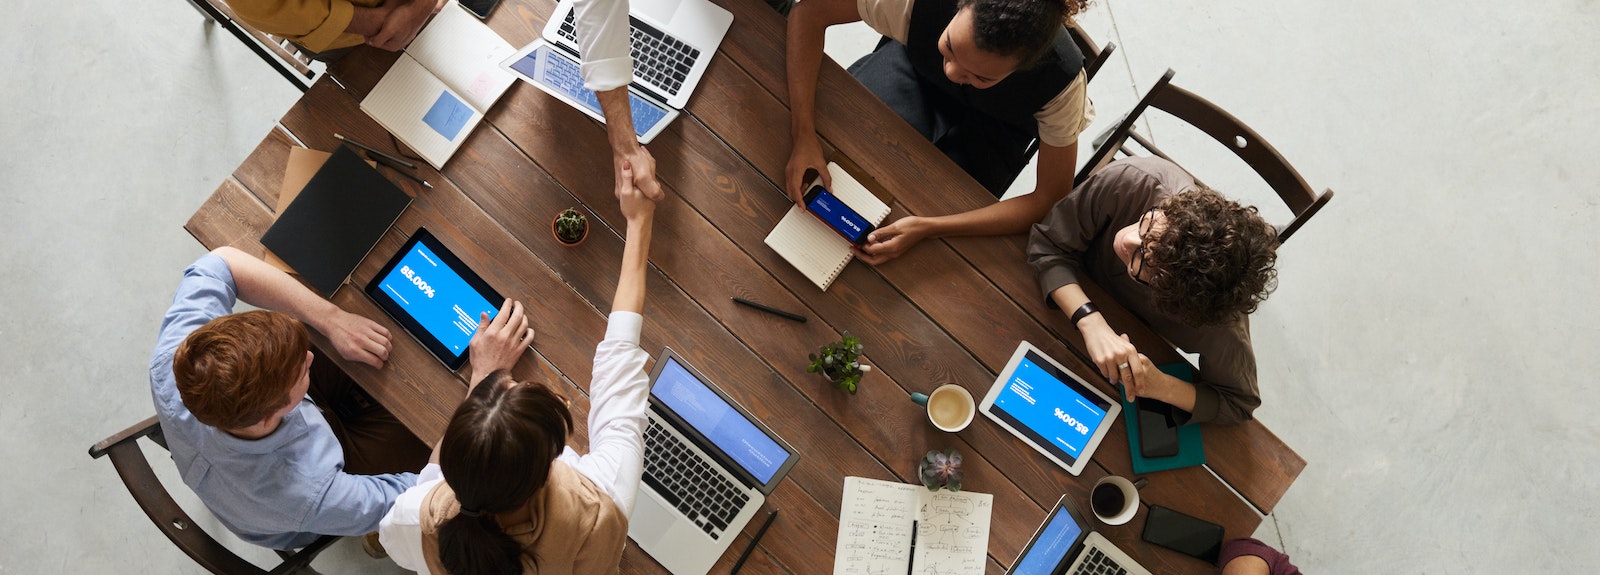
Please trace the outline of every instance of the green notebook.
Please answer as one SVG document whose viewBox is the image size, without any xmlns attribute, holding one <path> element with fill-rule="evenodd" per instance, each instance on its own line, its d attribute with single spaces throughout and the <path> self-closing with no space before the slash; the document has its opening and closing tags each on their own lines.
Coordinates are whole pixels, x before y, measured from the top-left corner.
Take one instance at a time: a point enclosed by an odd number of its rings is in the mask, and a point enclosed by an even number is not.
<svg viewBox="0 0 1600 575">
<path fill-rule="evenodd" d="M 1179 452 L 1175 456 L 1159 458 L 1147 458 L 1142 456 L 1139 449 L 1138 416 L 1135 404 L 1127 401 L 1122 401 L 1124 423 L 1128 434 L 1132 468 L 1134 475 L 1201 465 L 1205 464 L 1205 457 L 1200 426 L 1196 423 L 1179 426 Z M 1194 378 L 1192 366 L 1184 362 L 1159 366 L 1160 371 L 1182 380 L 1192 382 Z M 1125 397 L 1119 384 L 1119 396 Z"/>
</svg>

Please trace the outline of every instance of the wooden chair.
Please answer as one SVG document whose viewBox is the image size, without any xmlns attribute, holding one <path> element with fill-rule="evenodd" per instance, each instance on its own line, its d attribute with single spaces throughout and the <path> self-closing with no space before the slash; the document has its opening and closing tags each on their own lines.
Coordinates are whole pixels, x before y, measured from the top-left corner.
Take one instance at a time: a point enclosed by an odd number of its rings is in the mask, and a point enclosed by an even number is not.
<svg viewBox="0 0 1600 575">
<path fill-rule="evenodd" d="M 1107 43 L 1104 48 L 1098 47 L 1092 39 L 1080 28 L 1074 24 L 1066 26 L 1071 39 L 1085 57 L 1084 69 L 1086 81 L 1091 81 L 1099 70 L 1109 58 L 1116 48 L 1114 43 Z"/>
<path fill-rule="evenodd" d="M 224 28 L 271 66 L 303 93 L 326 71 L 321 63 L 313 63 L 314 54 L 308 52 L 288 40 L 263 32 L 237 19 L 233 11 L 220 0 L 187 0 L 191 5 L 212 23 Z"/>
<path fill-rule="evenodd" d="M 1082 185 L 1091 174 L 1112 161 L 1118 152 L 1128 155 L 1134 154 L 1125 144 L 1130 138 L 1153 154 L 1168 159 L 1172 159 L 1146 138 L 1134 131 L 1134 123 L 1151 107 L 1159 109 L 1200 130 L 1231 151 L 1264 179 L 1295 215 L 1289 223 L 1277 227 L 1280 242 L 1284 242 L 1310 218 L 1331 200 L 1334 192 L 1326 189 L 1318 196 L 1286 159 L 1254 131 L 1230 114 L 1208 101 L 1183 88 L 1170 84 L 1175 72 L 1169 69 L 1126 116 L 1097 142 L 1095 152 L 1075 178 L 1075 186 Z"/>
<path fill-rule="evenodd" d="M 314 573 L 309 566 L 314 557 L 338 539 L 334 536 L 324 536 L 297 552 L 279 552 L 284 561 L 269 571 L 243 559 L 196 526 L 193 520 L 173 499 L 158 478 L 137 443 L 138 438 L 145 437 L 165 449 L 166 445 L 159 421 L 153 416 L 129 428 L 102 440 L 89 449 L 89 455 L 96 459 L 108 455 L 127 489 L 146 514 L 174 544 L 205 569 L 219 575 L 274 575 L 294 573 Z"/>
</svg>

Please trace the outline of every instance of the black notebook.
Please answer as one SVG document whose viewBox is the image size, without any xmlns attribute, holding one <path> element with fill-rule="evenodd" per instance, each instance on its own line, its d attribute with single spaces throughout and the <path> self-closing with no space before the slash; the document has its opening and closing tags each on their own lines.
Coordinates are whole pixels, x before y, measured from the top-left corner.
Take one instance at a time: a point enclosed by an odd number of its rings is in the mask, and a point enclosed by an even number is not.
<svg viewBox="0 0 1600 575">
<path fill-rule="evenodd" d="M 284 210 L 261 238 L 261 243 L 300 274 L 303 279 L 326 298 L 332 295 L 410 203 L 412 199 L 347 147 L 339 147 L 321 167 L 294 201 Z"/>
</svg>

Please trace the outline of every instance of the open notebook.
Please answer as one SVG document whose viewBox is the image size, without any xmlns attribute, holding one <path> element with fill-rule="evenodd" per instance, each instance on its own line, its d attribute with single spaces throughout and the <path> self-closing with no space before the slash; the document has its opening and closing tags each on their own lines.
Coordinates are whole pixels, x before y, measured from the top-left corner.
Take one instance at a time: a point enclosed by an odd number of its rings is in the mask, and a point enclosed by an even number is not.
<svg viewBox="0 0 1600 575">
<path fill-rule="evenodd" d="M 453 155 L 490 107 L 508 88 L 516 78 L 500 68 L 499 63 L 516 50 L 483 23 L 452 1 L 441 10 L 421 32 L 369 94 L 360 104 L 362 109 L 438 169 Z"/>
<path fill-rule="evenodd" d="M 850 243 L 824 223 L 799 205 L 792 207 L 765 239 L 765 243 L 825 291 L 853 258 Z M 835 163 L 827 164 L 833 185 L 830 190 L 837 198 L 876 226 L 882 223 L 891 209 Z"/>
</svg>

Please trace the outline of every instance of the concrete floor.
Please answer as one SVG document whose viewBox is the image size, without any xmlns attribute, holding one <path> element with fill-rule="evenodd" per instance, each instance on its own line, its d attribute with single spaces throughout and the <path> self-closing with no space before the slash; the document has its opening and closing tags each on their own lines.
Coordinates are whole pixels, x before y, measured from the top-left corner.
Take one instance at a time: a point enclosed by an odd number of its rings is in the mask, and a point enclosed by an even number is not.
<svg viewBox="0 0 1600 575">
<path fill-rule="evenodd" d="M 1587 377 L 1600 371 L 1600 308 L 1592 304 L 1600 243 L 1600 170 L 1587 143 L 1600 131 L 1600 53 L 1591 36 L 1600 26 L 1600 6 L 1591 0 L 1564 0 L 1519 4 L 1447 1 L 1307 3 L 1231 0 L 1193 4 L 1100 0 L 1081 20 L 1096 39 L 1118 43 L 1118 55 L 1090 88 L 1101 115 L 1090 136 L 1121 114 L 1168 66 L 1180 72 L 1174 81 L 1216 102 L 1259 130 L 1316 186 L 1335 189 L 1335 201 L 1282 250 L 1280 288 L 1254 317 L 1265 405 L 1256 413 L 1311 463 L 1257 536 L 1285 548 L 1308 573 L 1481 573 L 1586 572 L 1600 569 L 1600 550 L 1590 540 L 1600 528 L 1600 431 Z M 0 402 L 0 478 L 9 518 L 0 525 L 0 573 L 198 573 L 198 569 L 163 539 L 129 500 L 109 465 L 85 457 L 88 444 L 152 413 L 144 373 L 158 321 L 182 268 L 202 251 L 180 225 L 256 144 L 299 94 L 230 37 L 208 28 L 184 2 L 12 0 L 0 28 L 0 53 L 11 54 L 0 87 L 0 269 L 10 270 L 8 296 L 0 300 L 0 360 L 11 400 Z M 1191 151 L 1206 147 L 1178 127 L 1157 121 L 1144 128 L 1219 189 L 1271 206 L 1233 159 Z M 323 572 L 395 572 L 393 565 L 367 559 L 348 541 L 318 559 Z M 846 63 L 870 47 L 875 38 L 858 27 L 830 33 L 830 52 Z"/>
</svg>

